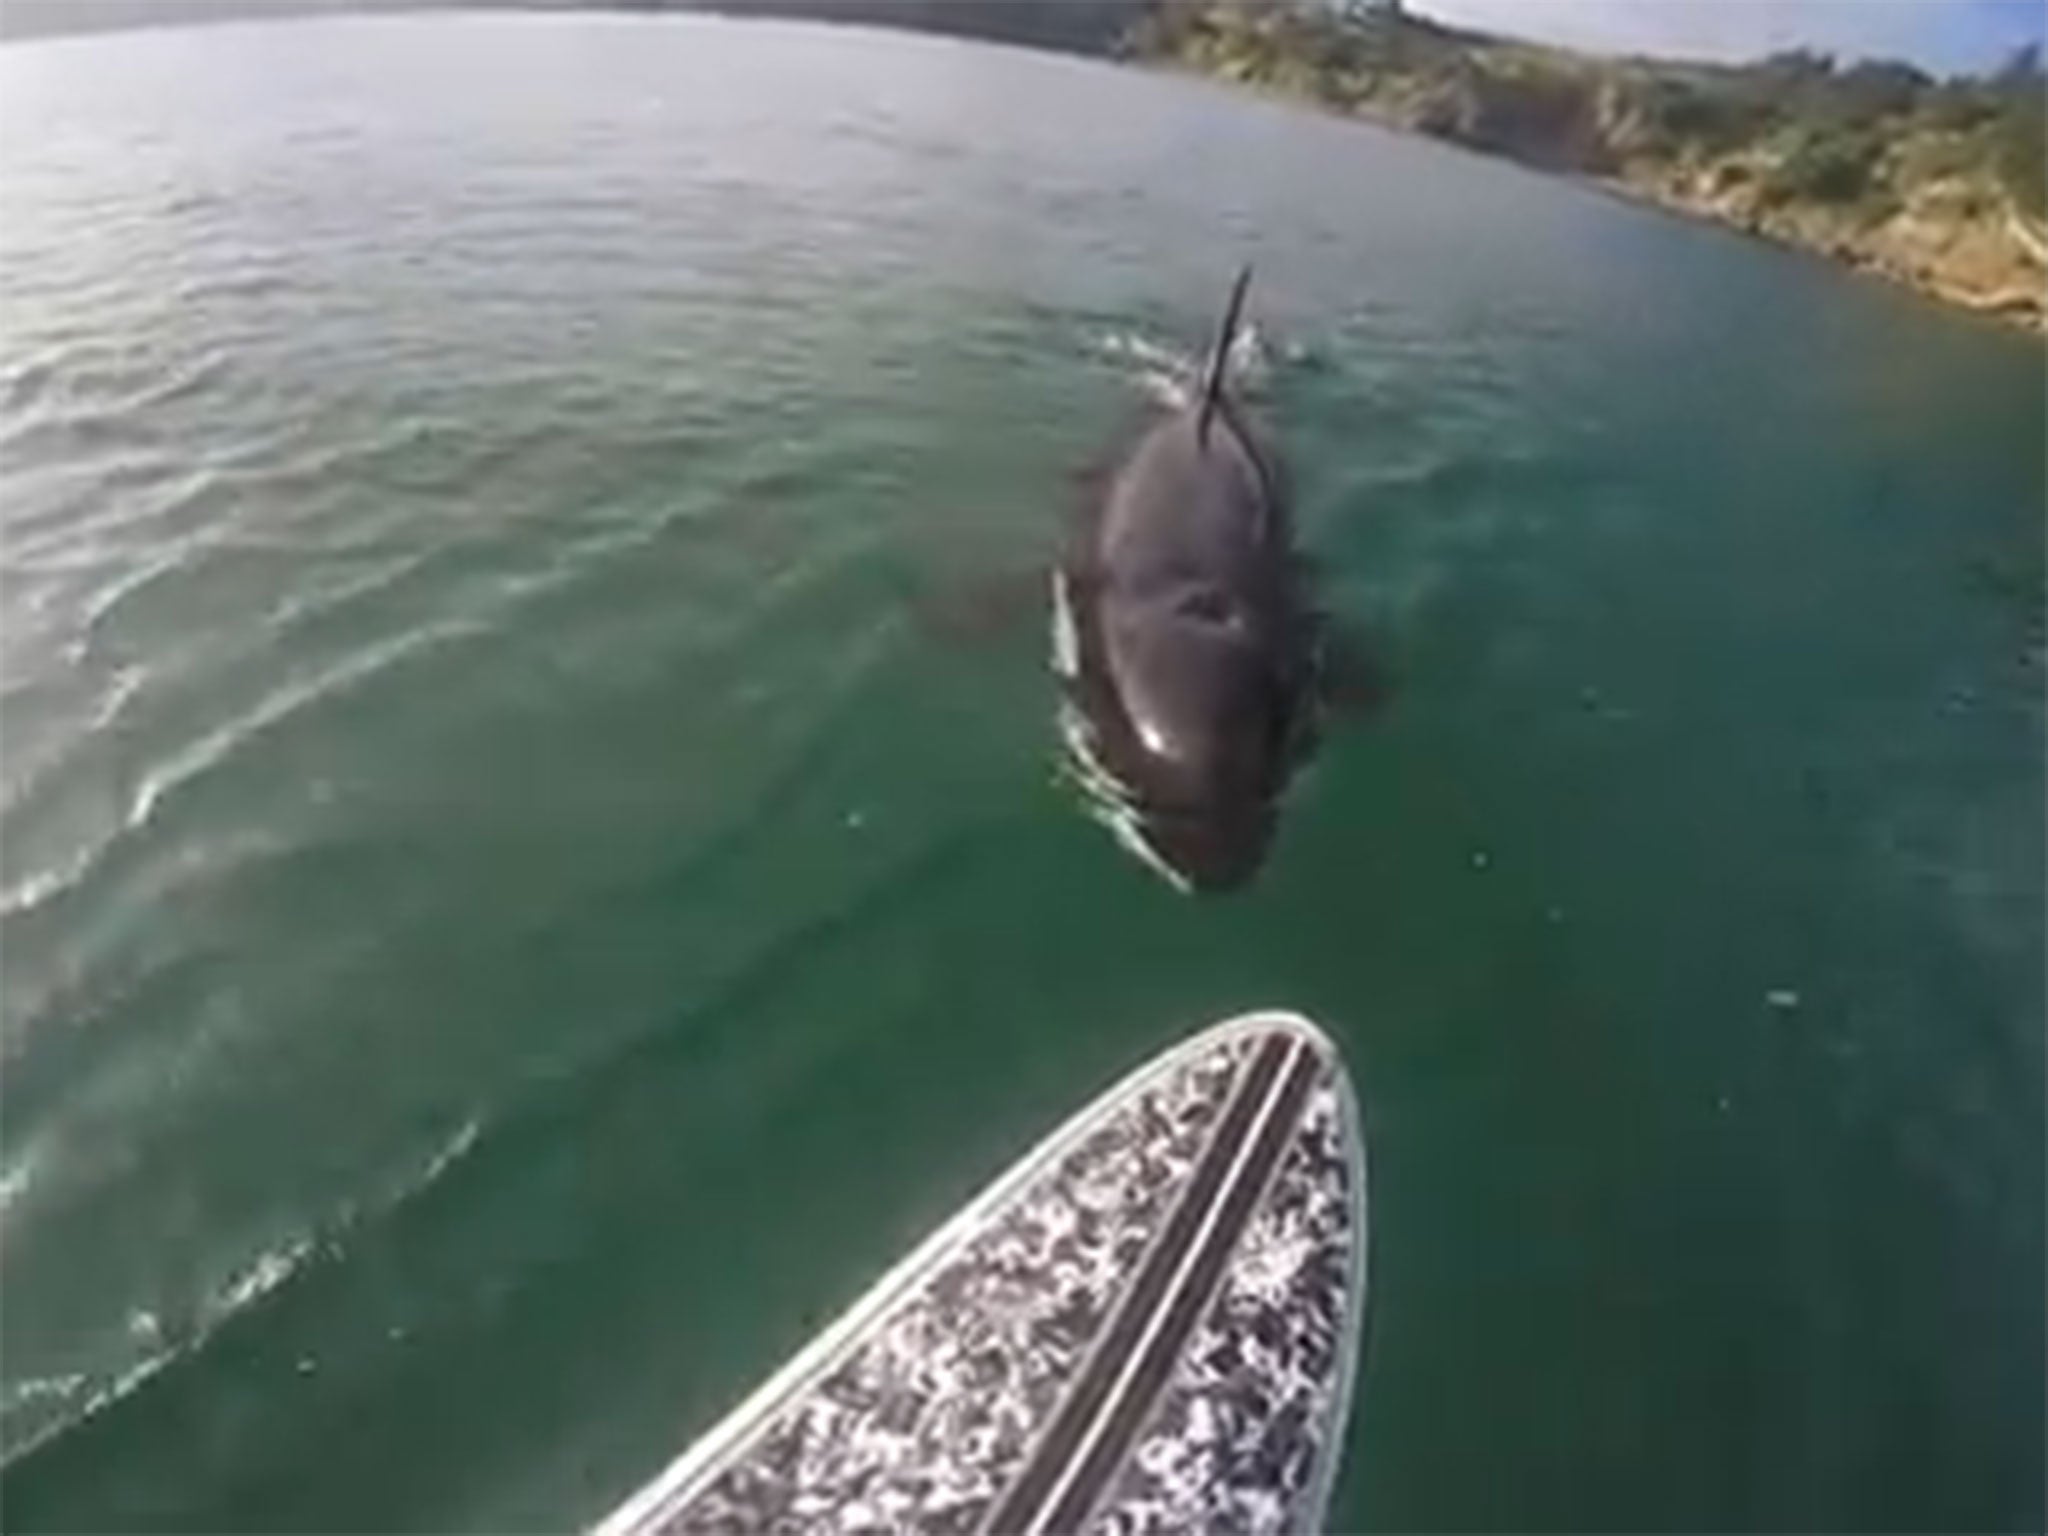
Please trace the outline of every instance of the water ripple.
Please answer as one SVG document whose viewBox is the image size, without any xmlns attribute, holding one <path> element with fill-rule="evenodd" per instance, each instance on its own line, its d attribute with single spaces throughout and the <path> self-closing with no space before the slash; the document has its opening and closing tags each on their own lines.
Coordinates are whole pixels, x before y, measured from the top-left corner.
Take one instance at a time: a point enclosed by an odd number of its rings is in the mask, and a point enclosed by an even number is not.
<svg viewBox="0 0 2048 1536">
<path fill-rule="evenodd" d="M 484 626 L 468 620 L 455 620 L 395 637 L 269 696 L 254 708 L 212 730 L 145 772 L 130 799 L 122 831 L 135 831 L 148 824 L 168 797 L 190 786 L 291 718 L 328 702 L 406 660 L 445 643 L 484 632 Z"/>
<path fill-rule="evenodd" d="M 690 1220 L 648 1241 L 648 1208 L 788 1234 L 784 1299 L 854 1283 L 897 1213 L 943 1199 L 970 1121 L 1055 1107 L 1123 1046 L 1276 986 L 1312 999 L 1382 1063 L 1377 1092 L 1445 1148 L 1452 1205 L 1477 1194 L 1473 1272 L 1507 1278 L 1556 1235 L 1495 1174 L 1560 1191 L 1575 1257 L 1677 1304 L 1571 1348 L 1681 1382 L 1705 1360 L 1687 1317 L 1735 1307 L 1761 1402 L 1860 1401 L 1894 1375 L 1969 1411 L 1901 1483 L 1921 1524 L 2038 1524 L 2038 1391 L 2012 1411 L 1986 1394 L 2039 1312 L 2038 1189 L 2017 1172 L 2038 1128 L 2039 1003 L 2039 726 L 1991 703 L 2039 687 L 2040 631 L 1949 577 L 1986 542 L 2039 571 L 2039 356 L 1720 237 L 1699 236 L 1434 147 L 1127 70 L 843 29 L 639 17 L 240 26 L 0 48 L 0 513 L 6 593 L 0 827 L 7 1492 L 21 1524 L 114 1527 L 164 1509 L 195 1525 L 578 1527 L 622 1465 L 617 1447 L 673 1433 L 671 1364 L 732 1375 L 791 1328 L 749 1267 L 706 1266 Z M 1055 721 L 1035 622 L 963 650 L 913 628 L 904 589 L 938 560 L 1041 553 L 1077 470 L 1147 398 L 1183 398 L 1232 267 L 1250 257 L 1270 402 L 1314 556 L 1410 668 L 1402 704 L 1325 755 L 1285 853 L 1241 901 L 1190 908 L 1111 857 L 1043 777 Z M 1614 1371 L 1564 1434 L 1559 1487 L 1599 1488 L 1602 1425 L 1634 1423 L 1652 1471 L 1697 1461 L 1700 1414 L 1642 1415 Z M 1725 1506 L 1867 1525 L 1886 1508 L 1779 1483 L 1731 1488 Z M 1729 1209 L 1764 1212 L 1763 1236 L 1709 1274 L 1686 1259 Z M 364 1478 L 329 1454 L 332 1425 L 374 1425 L 394 1475 Z M 1717 1523 L 1714 1508 L 1577 1506 L 1583 1524 Z M 880 1125 L 868 1195 L 842 1202 L 833 1149 Z M 373 1359 L 388 1327 L 446 1313 L 459 1343 Z M 1868 1141 L 1840 1139 L 1831 1069 L 1854 1051 Z M 1817 808 L 1780 789 L 1817 758 L 1861 789 Z M 1429 1510 L 1425 1459 L 1389 1455 L 1388 1507 Z M 1836 1212 L 1786 1227 L 1829 1263 L 1787 1277 L 1771 1213 Z M 1893 1285 L 1856 1259 L 1876 1240 L 1939 1257 Z M 1479 1452 L 1509 1465 L 1534 1414 L 1500 1413 Z M 787 1205 L 753 1198 L 809 1155 L 824 1169 Z M 1914 380 L 1911 418 L 1869 407 L 1872 377 Z M 1414 1325 L 1455 1341 L 1472 1309 L 1422 1301 Z M 1760 1028 L 1740 1008 L 1782 988 L 1802 1006 Z M 1850 1413 L 1820 1426 L 1838 1448 L 1884 1438 Z M 1907 1303 L 1962 1277 L 1971 1313 Z M 1729 1446 L 1798 1440 L 1784 1415 Z M 1471 1092 L 1422 1103 L 1446 1061 Z M 1816 1385 L 1771 1364 L 1842 1358 Z M 735 1167 L 760 1184 L 697 1194 Z"/>
</svg>

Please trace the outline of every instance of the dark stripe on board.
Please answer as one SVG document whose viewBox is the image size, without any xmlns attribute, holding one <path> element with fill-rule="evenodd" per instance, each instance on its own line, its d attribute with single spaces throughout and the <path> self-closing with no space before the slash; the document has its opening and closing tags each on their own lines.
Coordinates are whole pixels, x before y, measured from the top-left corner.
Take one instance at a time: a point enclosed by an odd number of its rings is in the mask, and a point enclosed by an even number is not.
<svg viewBox="0 0 2048 1536">
<path fill-rule="evenodd" d="M 1211 1239 L 1194 1261 L 1191 1274 L 1130 1385 L 1096 1442 L 1091 1455 L 1042 1524 L 1047 1531 L 1077 1530 L 1143 1427 L 1155 1399 L 1178 1362 L 1187 1339 L 1202 1316 L 1271 1173 L 1292 1136 L 1321 1066 L 1314 1052 L 1304 1044 L 1281 1090 L 1279 1102 L 1233 1189 Z"/>
<path fill-rule="evenodd" d="M 993 1533 L 1075 1530 L 1121 1461 L 1201 1313 L 1323 1067 L 1319 1051 L 1299 1036 L 1276 1030 L 1261 1043 L 1178 1206 L 1086 1369 L 1028 1463 L 982 1528 Z M 1217 1215 L 1196 1252 L 1189 1254 L 1213 1209 Z M 1077 1452 L 1085 1459 L 1069 1478 L 1065 1473 Z M 1166 1311 L 1155 1332 L 1145 1336 L 1163 1307 Z"/>
<path fill-rule="evenodd" d="M 1265 1037 L 1239 1082 L 1179 1202 L 1098 1347 L 1027 1464 L 999 1502 L 982 1529 L 1004 1535 L 1022 1529 L 1049 1492 L 1075 1442 L 1095 1414 L 1114 1379 L 1118 1364 L 1128 1353 L 1190 1241 L 1255 1112 L 1279 1070 L 1287 1039 L 1277 1032 Z"/>
</svg>

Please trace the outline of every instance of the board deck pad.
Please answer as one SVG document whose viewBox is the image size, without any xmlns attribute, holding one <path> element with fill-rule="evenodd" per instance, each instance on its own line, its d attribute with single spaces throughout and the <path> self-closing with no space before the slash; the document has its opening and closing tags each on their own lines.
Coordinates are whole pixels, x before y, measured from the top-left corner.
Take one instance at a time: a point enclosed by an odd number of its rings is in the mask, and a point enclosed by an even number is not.
<svg viewBox="0 0 2048 1536">
<path fill-rule="evenodd" d="M 1333 1044 L 1295 1014 L 1259 1013 L 1219 1024 L 1148 1062 L 1061 1127 L 887 1275 L 793 1361 L 597 1528 L 601 1536 L 702 1536 L 715 1532 L 1135 1533 L 1308 1530 L 1320 1525 L 1339 1453 L 1366 1294 L 1365 1162 L 1356 1100 Z"/>
</svg>

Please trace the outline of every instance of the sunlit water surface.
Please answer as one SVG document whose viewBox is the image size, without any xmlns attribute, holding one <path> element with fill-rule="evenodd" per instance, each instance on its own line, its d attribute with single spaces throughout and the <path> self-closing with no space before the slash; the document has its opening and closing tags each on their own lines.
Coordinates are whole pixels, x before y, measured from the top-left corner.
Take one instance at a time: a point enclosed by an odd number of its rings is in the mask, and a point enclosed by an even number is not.
<svg viewBox="0 0 2048 1536">
<path fill-rule="evenodd" d="M 1109 1077 L 1198 1023 L 1258 1003 L 1306 1008 L 1345 1043 L 1372 1123 L 1375 1311 L 1335 1514 L 1340 1528 L 2038 1528 L 2043 1517 L 2042 364 L 2038 345 L 1823 265 L 1443 148 L 1135 69 L 896 35 L 670 18 L 332 21 L 139 33 L 0 48 L 0 449 L 5 575 L 0 1327 L 9 1527 L 542 1529 L 588 1521 L 654 1469 L 965 1196 Z M 1397 680 L 1377 718 L 1335 723 L 1252 890 L 1210 903 L 1181 898 L 1114 846 L 1057 773 L 1039 569 L 1087 465 L 1144 399 L 1146 375 L 1201 340 L 1236 262 L 1249 256 L 1277 423 L 1328 602 Z"/>
</svg>

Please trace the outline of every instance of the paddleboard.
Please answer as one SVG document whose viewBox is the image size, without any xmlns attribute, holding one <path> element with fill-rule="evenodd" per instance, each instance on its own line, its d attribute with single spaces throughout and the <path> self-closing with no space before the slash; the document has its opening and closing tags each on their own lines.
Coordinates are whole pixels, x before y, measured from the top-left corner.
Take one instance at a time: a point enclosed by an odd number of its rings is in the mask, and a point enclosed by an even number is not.
<svg viewBox="0 0 2048 1536">
<path fill-rule="evenodd" d="M 599 1536 L 705 1536 L 714 1532 L 1136 1533 L 1318 1530 L 1340 1456 L 1367 1295 L 1366 1163 L 1358 1103 L 1334 1043 L 1300 1015 L 1262 1011 L 1217 1024 L 1145 1063 L 1056 1130 L 887 1274 L 781 1370 L 595 1528 Z"/>
</svg>

